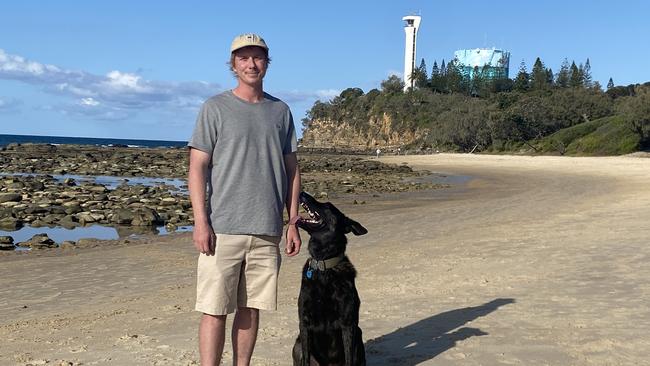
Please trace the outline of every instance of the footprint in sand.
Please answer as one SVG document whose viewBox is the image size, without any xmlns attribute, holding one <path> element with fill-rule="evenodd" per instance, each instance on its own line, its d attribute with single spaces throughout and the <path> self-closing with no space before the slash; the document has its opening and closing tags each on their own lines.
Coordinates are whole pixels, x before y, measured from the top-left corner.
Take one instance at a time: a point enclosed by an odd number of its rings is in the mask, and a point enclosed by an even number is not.
<svg viewBox="0 0 650 366">
<path fill-rule="evenodd" d="M 76 353 L 87 352 L 88 346 L 86 345 L 81 345 L 80 347 L 74 348 L 70 348 L 69 351 L 71 353 Z"/>
</svg>

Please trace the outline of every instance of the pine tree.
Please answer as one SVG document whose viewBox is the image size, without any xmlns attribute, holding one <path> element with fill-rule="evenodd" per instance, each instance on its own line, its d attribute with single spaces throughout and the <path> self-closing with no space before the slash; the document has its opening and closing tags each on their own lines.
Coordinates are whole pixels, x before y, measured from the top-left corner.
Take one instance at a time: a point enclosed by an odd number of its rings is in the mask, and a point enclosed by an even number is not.
<svg viewBox="0 0 650 366">
<path fill-rule="evenodd" d="M 614 87 L 615 86 L 612 78 L 610 77 L 608 82 L 607 85 L 607 90 L 608 90 Z"/>
<path fill-rule="evenodd" d="M 556 84 L 558 87 L 565 88 L 569 86 L 570 73 L 568 60 L 565 58 L 561 66 L 560 70 L 556 76 Z"/>
<path fill-rule="evenodd" d="M 440 69 L 439 69 L 436 61 L 434 59 L 434 62 L 431 73 L 431 78 L 430 76 L 429 82 L 431 89 L 435 92 L 442 92 L 441 81 Z"/>
<path fill-rule="evenodd" d="M 437 61 L 434 60 L 434 63 L 432 69 L 431 74 L 432 78 L 434 76 L 439 76 L 440 72 L 440 70 L 437 64 Z"/>
<path fill-rule="evenodd" d="M 444 59 L 443 58 L 440 68 L 440 72 L 439 85 L 438 83 L 441 92 L 445 93 L 449 93 L 449 80 L 447 70 L 448 72 L 448 67 L 446 64 Z"/>
<path fill-rule="evenodd" d="M 514 81 L 513 89 L 519 91 L 524 91 L 528 90 L 529 86 L 529 79 L 530 77 L 528 73 L 526 67 L 525 62 L 526 61 L 522 60 L 520 66 L 519 71 Z"/>
<path fill-rule="evenodd" d="M 427 87 L 428 78 L 427 74 L 426 65 L 424 58 L 422 58 L 420 65 L 413 73 L 413 79 L 415 83 L 414 83 L 417 88 L 423 88 Z"/>
<path fill-rule="evenodd" d="M 419 68 L 419 69 L 424 77 L 426 81 L 427 78 L 428 80 L 427 70 L 425 60 L 426 59 L 422 58 L 421 61 Z"/>
<path fill-rule="evenodd" d="M 541 60 L 539 57 L 537 57 L 530 75 L 530 82 L 532 89 L 537 90 L 541 90 L 546 88 L 547 82 L 547 73 Z"/>
<path fill-rule="evenodd" d="M 454 93 L 463 92 L 463 80 L 462 75 L 456 66 L 454 59 L 447 64 L 446 78 L 447 80 L 447 88 L 449 92 Z"/>
<path fill-rule="evenodd" d="M 582 69 L 583 85 L 587 88 L 589 88 L 593 86 L 593 80 L 591 74 L 591 70 L 590 61 L 588 57 L 583 68 Z"/>
<path fill-rule="evenodd" d="M 582 71 L 576 65 L 573 61 L 570 67 L 569 85 L 573 88 L 578 88 L 583 86 L 583 80 Z"/>
<path fill-rule="evenodd" d="M 553 86 L 554 84 L 554 76 L 553 72 L 551 68 L 547 68 L 546 71 L 547 85 L 549 86 Z"/>
</svg>

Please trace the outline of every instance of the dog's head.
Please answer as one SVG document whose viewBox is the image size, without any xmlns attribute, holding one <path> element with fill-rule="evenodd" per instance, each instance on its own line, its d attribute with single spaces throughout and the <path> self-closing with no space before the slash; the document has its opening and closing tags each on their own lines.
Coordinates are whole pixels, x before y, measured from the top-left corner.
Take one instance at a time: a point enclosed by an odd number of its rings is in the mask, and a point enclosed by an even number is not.
<svg viewBox="0 0 650 366">
<path fill-rule="evenodd" d="M 347 242 L 345 235 L 349 233 L 356 235 L 363 235 L 367 233 L 367 229 L 357 222 L 347 217 L 330 202 L 323 203 L 318 201 L 306 192 L 301 192 L 299 199 L 301 205 L 307 213 L 309 217 L 300 217 L 296 223 L 301 228 L 308 232 L 310 236 L 309 247 L 310 254 L 315 258 L 325 258 L 342 254 L 345 250 Z"/>
</svg>

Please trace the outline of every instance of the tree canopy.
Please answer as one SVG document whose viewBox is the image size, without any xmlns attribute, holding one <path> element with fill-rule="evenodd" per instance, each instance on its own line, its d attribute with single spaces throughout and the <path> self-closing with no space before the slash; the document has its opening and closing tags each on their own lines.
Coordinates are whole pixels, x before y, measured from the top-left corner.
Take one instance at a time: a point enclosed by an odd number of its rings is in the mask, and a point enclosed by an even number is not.
<svg viewBox="0 0 650 366">
<path fill-rule="evenodd" d="M 404 83 L 400 77 L 393 75 L 382 82 L 380 90 L 374 89 L 365 94 L 360 88 L 349 88 L 328 102 L 317 101 L 308 112 L 302 124 L 308 129 L 312 121 L 317 119 L 349 124 L 359 131 L 369 130 L 371 121 L 389 117 L 394 129 L 404 131 L 427 130 L 418 144 L 441 149 L 464 151 L 502 150 L 551 135 L 560 130 L 605 117 L 620 114 L 626 116 L 629 126 L 640 138 L 641 147 L 648 147 L 650 136 L 650 86 L 614 86 L 611 78 L 605 92 L 591 78 L 591 68 L 589 59 L 579 66 L 565 59 L 556 75 L 538 57 L 529 73 L 523 60 L 514 78 L 487 78 L 480 67 L 473 68 L 473 79 L 463 73 L 456 60 L 442 61 L 439 67 L 435 60 L 429 76 L 424 59 L 414 73 L 417 86 L 404 92 Z"/>
</svg>

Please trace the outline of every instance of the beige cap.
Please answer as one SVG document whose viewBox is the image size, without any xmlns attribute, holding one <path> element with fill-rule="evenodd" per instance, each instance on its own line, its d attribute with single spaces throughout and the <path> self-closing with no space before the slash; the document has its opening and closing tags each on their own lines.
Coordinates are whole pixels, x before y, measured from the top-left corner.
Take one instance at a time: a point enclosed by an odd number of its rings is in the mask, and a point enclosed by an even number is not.
<svg viewBox="0 0 650 366">
<path fill-rule="evenodd" d="M 260 47 L 268 51 L 268 47 L 265 42 L 263 38 L 256 34 L 249 33 L 247 34 L 243 34 L 238 36 L 233 39 L 231 46 L 231 53 L 241 48 L 249 46 L 255 46 Z"/>
</svg>

